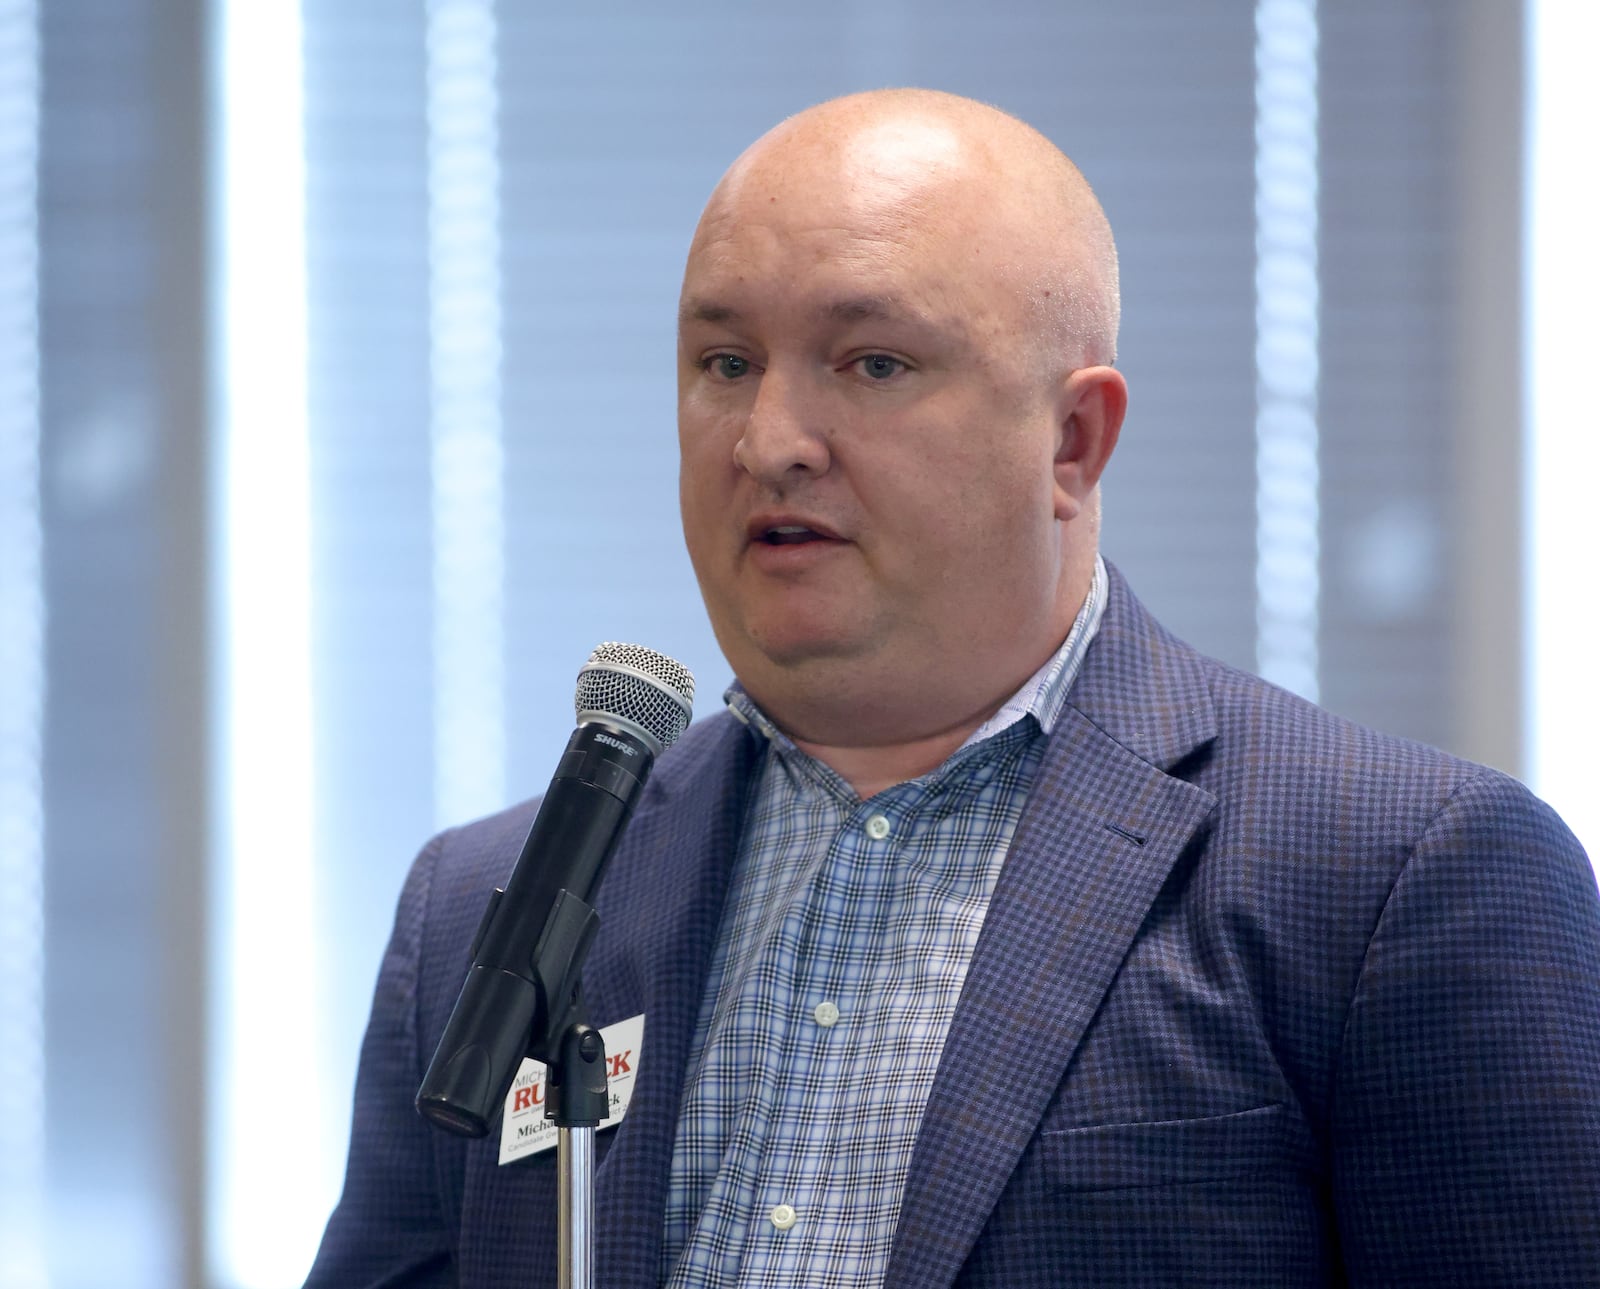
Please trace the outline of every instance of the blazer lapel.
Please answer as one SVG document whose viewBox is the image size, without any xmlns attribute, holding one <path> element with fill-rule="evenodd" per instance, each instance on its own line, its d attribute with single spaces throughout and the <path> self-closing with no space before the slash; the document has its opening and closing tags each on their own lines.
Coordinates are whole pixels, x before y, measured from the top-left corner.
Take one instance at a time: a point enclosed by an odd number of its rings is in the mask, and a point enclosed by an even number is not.
<svg viewBox="0 0 1600 1289">
<path fill-rule="evenodd" d="M 1214 736 L 1214 719 L 1197 657 L 1154 625 L 1113 570 L 1111 598 L 1101 629 L 1045 753 L 988 912 L 945 1046 L 913 1156 L 885 1285 L 922 1289 L 952 1283 L 1029 1142 L 1074 1053 L 1169 871 L 1216 805 L 1214 796 L 1166 772 Z"/>
</svg>

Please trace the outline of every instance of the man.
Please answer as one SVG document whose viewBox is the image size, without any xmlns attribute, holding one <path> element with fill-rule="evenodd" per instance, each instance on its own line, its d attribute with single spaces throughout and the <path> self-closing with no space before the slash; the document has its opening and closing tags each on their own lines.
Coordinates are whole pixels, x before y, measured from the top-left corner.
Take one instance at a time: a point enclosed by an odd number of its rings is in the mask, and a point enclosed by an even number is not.
<svg viewBox="0 0 1600 1289">
<path fill-rule="evenodd" d="M 1122 425 L 1127 390 L 1112 362 L 1118 312 L 1115 254 L 1102 212 L 1074 167 L 1032 129 L 992 109 L 945 95 L 898 90 L 835 100 L 785 122 L 740 157 L 713 195 L 691 245 L 680 310 L 679 405 L 684 533 L 718 639 L 738 678 L 728 714 L 694 727 L 660 763 L 598 896 L 603 927 L 584 973 L 594 1023 L 646 1016 L 633 1104 L 600 1148 L 597 1262 L 606 1285 L 1600 1284 L 1600 903 L 1584 854 L 1552 814 L 1507 777 L 1348 724 L 1194 653 L 1155 624 L 1097 554 L 1098 483 Z M 534 1285 L 554 1276 L 554 1159 L 498 1165 L 497 1142 L 468 1143 L 431 1132 L 410 1103 L 456 996 L 487 891 L 504 878 L 532 816 L 532 805 L 434 839 L 407 881 L 363 1053 L 347 1184 L 310 1282 L 315 1285 Z"/>
</svg>

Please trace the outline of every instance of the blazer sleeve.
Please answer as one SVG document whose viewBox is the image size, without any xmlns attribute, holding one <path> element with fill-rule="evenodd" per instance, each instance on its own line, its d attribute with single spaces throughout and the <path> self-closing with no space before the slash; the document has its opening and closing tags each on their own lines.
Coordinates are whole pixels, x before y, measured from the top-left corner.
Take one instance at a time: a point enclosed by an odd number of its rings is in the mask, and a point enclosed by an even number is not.
<svg viewBox="0 0 1600 1289">
<path fill-rule="evenodd" d="M 434 1181 L 437 1167 L 432 1131 L 414 1108 L 414 1098 L 423 1074 L 418 1038 L 418 979 L 423 926 L 442 839 L 436 839 L 417 858 L 403 888 L 360 1055 L 344 1190 L 326 1230 L 305 1289 L 440 1289 L 457 1284 L 452 1242 Z"/>
<path fill-rule="evenodd" d="M 1474 1284 L 1567 1285 L 1600 1283 L 1600 896 L 1583 850 L 1554 813 L 1507 777 L 1485 770 L 1458 788 L 1423 833 L 1394 884 L 1368 947 L 1346 1021 L 1330 1128 L 1333 1197 L 1347 1273 L 1352 1284 Z"/>
</svg>

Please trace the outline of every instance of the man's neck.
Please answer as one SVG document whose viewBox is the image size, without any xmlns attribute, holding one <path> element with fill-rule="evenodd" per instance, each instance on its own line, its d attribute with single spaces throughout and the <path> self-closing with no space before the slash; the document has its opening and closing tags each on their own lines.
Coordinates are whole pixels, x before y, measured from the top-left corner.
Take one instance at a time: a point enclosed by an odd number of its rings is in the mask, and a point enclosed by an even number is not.
<svg viewBox="0 0 1600 1289">
<path fill-rule="evenodd" d="M 891 787 L 930 772 L 949 758 L 982 723 L 984 716 L 921 739 L 884 746 L 832 746 L 795 738 L 794 744 L 809 755 L 824 763 L 845 779 L 862 801 Z"/>
</svg>

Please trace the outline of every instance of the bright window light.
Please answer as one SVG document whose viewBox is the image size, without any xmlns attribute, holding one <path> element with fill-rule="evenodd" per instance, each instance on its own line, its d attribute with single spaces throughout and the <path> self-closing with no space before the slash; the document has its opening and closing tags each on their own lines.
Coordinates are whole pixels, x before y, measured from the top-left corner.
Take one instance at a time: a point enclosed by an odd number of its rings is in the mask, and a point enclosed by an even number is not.
<svg viewBox="0 0 1600 1289">
<path fill-rule="evenodd" d="M 340 1161 L 322 1146 L 331 1139 L 315 1047 L 317 1009 L 313 898 L 309 605 L 310 544 L 307 421 L 302 65 L 299 6 L 227 0 L 219 6 L 220 178 L 221 435 L 218 596 L 221 609 L 220 868 L 214 956 L 217 972 L 212 1150 L 212 1267 L 221 1283 L 243 1289 L 299 1283 L 337 1191 Z"/>
<path fill-rule="evenodd" d="M 1600 298 L 1600 190 L 1593 167 L 1595 122 L 1600 119 L 1600 88 L 1593 65 L 1600 39 L 1600 6 L 1568 0 L 1530 0 L 1528 14 L 1525 291 L 1526 347 L 1526 548 L 1527 769 L 1530 786 L 1557 808 L 1587 848 L 1591 859 L 1600 864 L 1600 800 L 1592 787 L 1593 731 L 1600 723 L 1600 678 L 1595 664 L 1600 576 L 1596 565 L 1595 488 L 1600 475 L 1600 423 L 1594 389 L 1596 300 Z"/>
<path fill-rule="evenodd" d="M 42 737 L 44 714 L 44 608 L 40 498 L 37 186 L 39 102 L 37 12 L 29 0 L 0 0 L 0 1288 L 44 1289 L 49 1281 L 42 1239 L 45 1172 L 43 987 L 44 983 Z"/>
<path fill-rule="evenodd" d="M 442 828 L 505 806 L 503 493 L 500 406 L 500 247 L 495 15 L 491 0 L 430 0 L 427 11 L 428 167 L 432 483 L 435 818 Z"/>
<path fill-rule="evenodd" d="M 1320 537 L 1317 396 L 1319 378 L 1318 173 L 1318 27 L 1315 0 L 1260 0 L 1256 12 L 1256 218 L 1257 668 L 1262 676 L 1315 702 L 1319 694 Z"/>
</svg>

